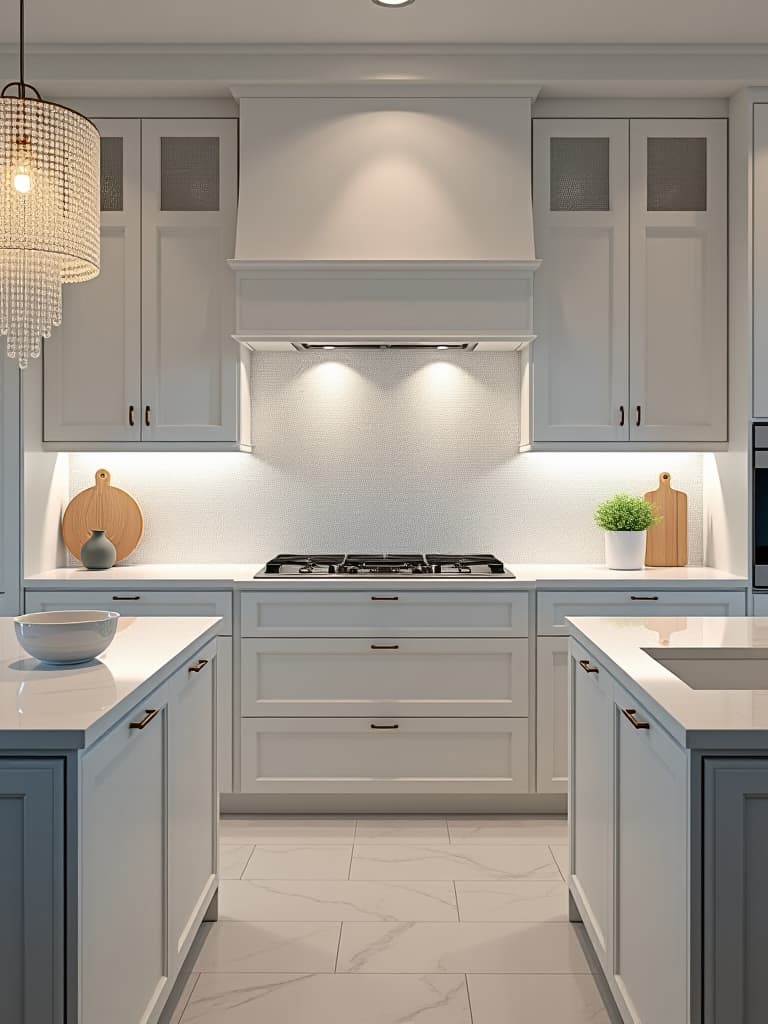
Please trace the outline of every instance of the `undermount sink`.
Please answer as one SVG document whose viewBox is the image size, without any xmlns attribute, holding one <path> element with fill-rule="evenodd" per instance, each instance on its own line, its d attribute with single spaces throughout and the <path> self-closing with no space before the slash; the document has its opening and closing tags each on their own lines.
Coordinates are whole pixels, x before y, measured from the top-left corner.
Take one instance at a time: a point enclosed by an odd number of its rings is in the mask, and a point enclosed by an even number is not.
<svg viewBox="0 0 768 1024">
<path fill-rule="evenodd" d="M 768 649 L 742 648 L 678 648 L 672 649 L 642 648 L 657 662 L 676 676 L 691 689 L 702 690 L 768 690 Z"/>
</svg>

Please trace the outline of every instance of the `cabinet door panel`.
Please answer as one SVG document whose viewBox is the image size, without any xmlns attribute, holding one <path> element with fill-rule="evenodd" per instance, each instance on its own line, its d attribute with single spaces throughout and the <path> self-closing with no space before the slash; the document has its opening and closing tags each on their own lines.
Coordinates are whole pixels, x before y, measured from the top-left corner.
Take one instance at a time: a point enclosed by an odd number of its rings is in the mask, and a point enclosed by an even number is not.
<svg viewBox="0 0 768 1024">
<path fill-rule="evenodd" d="M 630 439 L 653 442 L 721 442 L 727 439 L 727 129 L 724 119 L 694 120 L 632 120 L 630 131 L 630 296 Z"/>
<path fill-rule="evenodd" d="M 568 637 L 540 637 L 537 642 L 537 792 L 548 793 L 561 793 L 568 791 Z"/>
<path fill-rule="evenodd" d="M 686 761 L 685 752 L 617 684 L 614 714 L 616 818 L 614 827 L 615 885 L 615 933 L 613 973 L 628 1024 L 677 1024 L 688 1019 L 687 920 Z M 635 709 L 638 720 L 649 722 L 650 728 L 636 728 L 622 713 L 624 709 Z"/>
<path fill-rule="evenodd" d="M 768 887 L 766 883 L 766 857 L 768 853 L 768 759 L 749 759 L 707 758 L 705 762 L 704 901 L 704 1024 L 729 1024 L 732 1020 L 745 1024 L 762 1024 L 766 1014 L 765 991 L 765 951 L 768 946 Z"/>
<path fill-rule="evenodd" d="M 236 440 L 239 412 L 231 383 L 237 379 L 238 348 L 230 337 L 234 327 L 234 276 L 225 261 L 233 256 L 237 202 L 237 128 L 235 119 L 146 120 L 142 124 L 142 261 L 143 275 L 142 318 L 142 439 L 146 441 L 215 442 Z"/>
<path fill-rule="evenodd" d="M 215 732 L 216 715 L 215 646 L 209 646 L 200 658 L 208 662 L 196 671 L 190 666 L 176 674 L 169 682 L 168 851 L 169 855 L 168 907 L 170 974 L 181 966 L 194 936 L 194 929 L 203 900 L 208 900 L 216 869 L 216 844 L 218 808 L 215 766 L 216 741 Z"/>
<path fill-rule="evenodd" d="M 2 1017 L 11 1024 L 60 1024 L 64 1019 L 65 924 L 64 919 L 64 760 L 24 760 L 2 759 L 0 763 L 0 903 L 0 990 L 3 1004 Z"/>
<path fill-rule="evenodd" d="M 119 152 L 120 158 L 107 156 L 102 168 L 101 265 L 100 275 L 88 283 L 64 288 L 62 325 L 44 345 L 44 441 L 49 442 L 136 442 L 140 436 L 141 259 L 140 254 L 140 120 L 103 119 L 97 122 L 107 154 Z"/>
<path fill-rule="evenodd" d="M 628 375 L 628 129 L 626 120 L 568 120 L 534 120 L 534 215 L 537 256 L 543 261 L 534 278 L 534 328 L 538 335 L 534 346 L 533 441 L 624 441 L 628 439 L 627 381 Z"/>
<path fill-rule="evenodd" d="M 570 751 L 570 776 L 573 781 L 569 789 L 570 855 L 571 886 L 580 901 L 584 922 L 601 965 L 607 970 L 610 965 L 613 926 L 612 917 L 612 781 L 611 777 L 613 689 L 613 679 L 573 641 L 570 648 L 569 687 L 572 740 Z"/>
<path fill-rule="evenodd" d="M 165 810 L 167 793 L 168 743 L 167 691 L 164 685 L 82 757 L 81 848 L 81 1024 L 131 1024 L 151 1018 L 167 993 L 168 975 L 165 866 L 166 860 Z M 129 721 L 140 721 L 147 709 L 159 710 L 159 714 L 142 729 L 129 729 Z"/>
<path fill-rule="evenodd" d="M 768 281 L 768 103 L 754 105 L 754 132 L 753 245 L 753 281 L 758 282 Z M 753 339 L 753 388 L 754 416 L 758 418 L 768 418 L 768 289 L 762 286 L 754 288 L 753 299 L 754 306 Z"/>
</svg>

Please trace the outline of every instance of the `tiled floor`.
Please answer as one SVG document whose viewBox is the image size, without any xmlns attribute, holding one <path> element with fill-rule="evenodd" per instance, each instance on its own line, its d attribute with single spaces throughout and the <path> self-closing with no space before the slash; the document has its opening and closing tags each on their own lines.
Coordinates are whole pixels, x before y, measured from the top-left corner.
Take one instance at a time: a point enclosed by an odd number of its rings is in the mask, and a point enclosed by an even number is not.
<svg viewBox="0 0 768 1024">
<path fill-rule="evenodd" d="M 188 982 L 171 1018 L 174 1024 L 470 1024 L 611 1024 L 575 928 L 567 922 L 567 893 L 563 875 L 567 833 L 564 819 L 557 818 L 236 817 L 222 819 L 220 921 L 204 925 Z"/>
</svg>

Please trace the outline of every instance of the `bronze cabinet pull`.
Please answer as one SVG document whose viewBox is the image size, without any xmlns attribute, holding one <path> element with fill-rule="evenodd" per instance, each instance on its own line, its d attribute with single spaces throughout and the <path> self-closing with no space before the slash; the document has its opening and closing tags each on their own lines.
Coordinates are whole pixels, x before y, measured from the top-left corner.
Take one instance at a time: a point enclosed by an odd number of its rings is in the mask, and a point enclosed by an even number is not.
<svg viewBox="0 0 768 1024">
<path fill-rule="evenodd" d="M 598 668 L 586 659 L 581 659 L 578 663 L 586 673 L 595 674 L 599 672 Z"/>
<path fill-rule="evenodd" d="M 128 416 L 129 426 L 132 427 L 135 425 L 135 408 L 134 404 L 129 406 Z"/>
<path fill-rule="evenodd" d="M 384 644 L 371 644 L 370 649 L 374 651 L 393 651 L 401 649 L 399 644 L 382 645 Z"/>
<path fill-rule="evenodd" d="M 151 409 L 149 405 L 145 406 L 144 422 L 146 427 L 151 427 Z"/>
<path fill-rule="evenodd" d="M 133 730 L 143 730 L 159 713 L 161 709 L 146 709 L 144 717 L 139 722 L 131 722 L 128 727 Z"/>
<path fill-rule="evenodd" d="M 630 601 L 658 601 L 659 599 L 658 595 L 630 595 Z"/>
<path fill-rule="evenodd" d="M 188 671 L 190 673 L 199 673 L 204 667 L 208 665 L 208 659 L 201 659 L 193 665 L 189 666 Z"/>
<path fill-rule="evenodd" d="M 112 598 L 113 601 L 139 601 L 142 597 L 139 595 L 135 595 L 131 596 L 125 595 L 113 595 Z"/>
<path fill-rule="evenodd" d="M 399 595 L 389 596 L 378 596 L 372 595 L 371 598 L 372 601 L 399 601 Z"/>
<path fill-rule="evenodd" d="M 375 730 L 399 730 L 399 724 L 382 725 L 371 723 L 370 725 L 370 729 Z"/>
<path fill-rule="evenodd" d="M 620 427 L 624 427 L 625 423 L 625 409 L 624 405 L 620 405 L 619 408 L 620 417 L 619 424 Z"/>
<path fill-rule="evenodd" d="M 641 423 L 641 406 L 637 404 L 636 409 L 636 427 L 640 427 Z"/>
<path fill-rule="evenodd" d="M 635 708 L 622 709 L 622 713 L 626 719 L 630 722 L 635 729 L 640 730 L 646 730 L 650 729 L 650 723 L 646 721 L 641 720 L 636 717 L 637 713 Z"/>
</svg>

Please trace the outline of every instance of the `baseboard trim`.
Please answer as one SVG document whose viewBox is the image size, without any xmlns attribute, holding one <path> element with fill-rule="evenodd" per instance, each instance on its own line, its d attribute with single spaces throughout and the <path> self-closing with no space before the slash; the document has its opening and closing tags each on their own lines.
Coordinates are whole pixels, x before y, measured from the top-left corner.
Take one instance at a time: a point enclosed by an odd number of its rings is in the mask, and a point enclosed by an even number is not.
<svg viewBox="0 0 768 1024">
<path fill-rule="evenodd" d="M 502 795 L 399 794 L 395 795 L 379 794 L 323 794 L 317 795 L 295 794 L 222 794 L 220 800 L 222 814 L 320 814 L 335 813 L 360 815 L 381 813 L 400 814 L 566 814 L 567 798 L 565 794 L 536 794 Z"/>
</svg>

